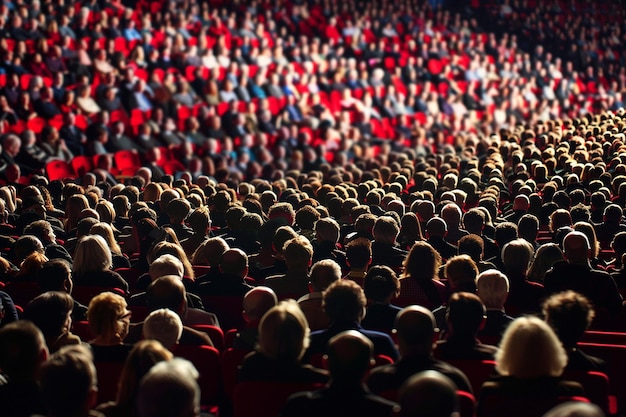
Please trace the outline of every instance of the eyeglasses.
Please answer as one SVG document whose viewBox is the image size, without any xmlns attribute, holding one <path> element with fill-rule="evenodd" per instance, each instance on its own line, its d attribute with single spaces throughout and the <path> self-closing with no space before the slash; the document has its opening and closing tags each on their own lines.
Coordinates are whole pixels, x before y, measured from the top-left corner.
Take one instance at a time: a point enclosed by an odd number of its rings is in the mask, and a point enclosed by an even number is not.
<svg viewBox="0 0 626 417">
<path fill-rule="evenodd" d="M 132 312 L 131 311 L 127 311 L 123 314 L 118 316 L 118 320 L 130 319 Z"/>
</svg>

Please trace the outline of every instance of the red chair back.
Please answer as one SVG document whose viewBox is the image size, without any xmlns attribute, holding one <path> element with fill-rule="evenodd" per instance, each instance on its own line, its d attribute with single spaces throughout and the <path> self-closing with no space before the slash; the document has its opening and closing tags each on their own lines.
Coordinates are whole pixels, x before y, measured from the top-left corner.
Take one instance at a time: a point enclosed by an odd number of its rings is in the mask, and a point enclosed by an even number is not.
<svg viewBox="0 0 626 417">
<path fill-rule="evenodd" d="M 242 297 L 234 296 L 202 296 L 202 301 L 206 311 L 210 311 L 217 315 L 222 329 L 226 330 L 242 328 L 246 325 L 242 315 Z"/>
<path fill-rule="evenodd" d="M 593 343 L 579 343 L 578 346 L 584 353 L 604 359 L 606 363 L 607 375 L 610 382 L 609 390 L 610 394 L 615 395 L 618 403 L 617 409 L 622 410 L 626 409 L 626 346 L 622 345 L 599 344 Z"/>
<path fill-rule="evenodd" d="M 74 173 L 71 166 L 68 162 L 61 160 L 52 160 L 46 164 L 45 168 L 49 181 L 61 180 L 65 178 L 75 178 Z"/>
<path fill-rule="evenodd" d="M 97 286 L 75 286 L 73 290 L 73 297 L 78 301 L 83 304 L 88 306 L 92 298 L 99 294 L 103 292 L 112 292 L 125 297 L 124 291 L 118 288 L 105 287 Z"/>
<path fill-rule="evenodd" d="M 569 380 L 578 382 L 584 387 L 585 395 L 589 400 L 589 401 L 599 406 L 608 415 L 615 415 L 617 411 L 615 398 L 614 396 L 612 401 L 609 394 L 609 380 L 606 374 L 599 372 L 585 372 L 569 371 L 563 374 L 563 378 Z"/>
<path fill-rule="evenodd" d="M 220 375 L 219 352 L 215 348 L 208 346 L 177 345 L 173 351 L 175 355 L 188 360 L 193 363 L 200 375 L 198 382 L 201 389 L 201 403 L 204 405 L 216 405 L 220 392 L 221 380 Z"/>
<path fill-rule="evenodd" d="M 449 360 L 447 362 L 461 370 L 468 377 L 474 393 L 479 393 L 483 383 L 487 381 L 495 372 L 495 361 L 487 360 L 482 361 L 478 360 Z"/>
<path fill-rule="evenodd" d="M 480 399 L 477 405 L 477 417 L 540 417 L 556 406 L 564 402 L 574 401 L 589 402 L 588 398 L 575 396 L 551 397 L 543 398 L 522 396 L 506 395 L 492 395 L 481 395 Z"/>
<path fill-rule="evenodd" d="M 94 338 L 90 328 L 87 320 L 81 321 L 72 321 L 72 333 L 80 337 L 83 342 L 88 342 Z"/>
<path fill-rule="evenodd" d="M 234 389 L 237 382 L 237 376 L 239 368 L 247 354 L 251 353 L 248 350 L 228 348 L 220 355 L 220 363 L 222 375 L 223 390 L 227 398 L 232 402 L 234 394 Z"/>
<path fill-rule="evenodd" d="M 213 343 L 214 347 L 221 353 L 224 349 L 224 334 L 221 328 L 211 325 L 198 324 L 191 326 L 194 329 L 206 333 L 210 338 Z"/>
<path fill-rule="evenodd" d="M 4 286 L 3 291 L 10 295 L 14 303 L 24 308 L 30 301 L 41 293 L 39 286 L 36 282 L 28 282 L 10 281 Z"/>
<path fill-rule="evenodd" d="M 94 362 L 97 373 L 98 383 L 98 403 L 100 404 L 104 402 L 116 400 L 119 382 L 124 364 L 124 362 L 108 362 L 110 361 L 103 362 L 98 361 Z"/>
<path fill-rule="evenodd" d="M 276 417 L 280 412 L 289 397 L 293 394 L 299 392 L 319 389 L 323 385 L 317 384 L 306 384 L 284 383 L 261 381 L 246 381 L 236 385 L 234 391 L 234 417 Z"/>
</svg>

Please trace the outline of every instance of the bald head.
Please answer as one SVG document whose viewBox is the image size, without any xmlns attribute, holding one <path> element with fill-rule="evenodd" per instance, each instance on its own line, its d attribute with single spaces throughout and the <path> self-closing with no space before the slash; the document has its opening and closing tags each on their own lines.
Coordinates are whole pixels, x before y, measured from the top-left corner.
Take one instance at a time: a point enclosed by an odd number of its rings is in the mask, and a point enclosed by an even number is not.
<svg viewBox="0 0 626 417">
<path fill-rule="evenodd" d="M 147 291 L 147 303 L 150 310 L 152 311 L 163 308 L 167 308 L 182 315 L 183 312 L 186 305 L 186 291 L 181 279 L 181 278 L 175 275 L 165 275 L 165 276 L 158 278 L 149 285 Z"/>
<path fill-rule="evenodd" d="M 564 239 L 563 244 L 565 256 L 570 263 L 580 263 L 585 262 L 591 257 L 591 249 L 587 236 L 581 232 L 575 231 L 568 233 Z"/>
<path fill-rule="evenodd" d="M 431 311 L 422 306 L 413 305 L 403 309 L 396 317 L 395 327 L 397 334 L 400 353 L 403 355 L 410 352 L 429 354 L 431 352 L 435 334 L 438 330 L 435 318 Z"/>
<path fill-rule="evenodd" d="M 243 303 L 244 316 L 248 322 L 255 321 L 259 321 L 268 310 L 275 306 L 278 302 L 276 294 L 271 288 L 263 286 L 258 286 L 247 292 L 244 297 Z"/>
<path fill-rule="evenodd" d="M 373 343 L 369 339 L 359 332 L 354 330 L 348 330 L 337 335 L 330 339 L 329 343 L 328 358 L 329 370 L 334 381 L 356 382 L 360 383 L 361 379 L 370 366 L 374 349 Z"/>
<path fill-rule="evenodd" d="M 455 412 L 457 400 L 456 387 L 452 380 L 439 372 L 430 370 L 418 373 L 407 380 L 400 389 L 398 396 L 401 407 L 400 417 L 449 417 Z"/>
<path fill-rule="evenodd" d="M 232 274 L 237 275 L 242 277 L 242 278 L 246 276 L 248 272 L 248 258 L 245 252 L 239 249 L 234 248 L 228 250 L 223 254 L 221 262 L 220 267 L 221 272 L 227 274 Z"/>
</svg>

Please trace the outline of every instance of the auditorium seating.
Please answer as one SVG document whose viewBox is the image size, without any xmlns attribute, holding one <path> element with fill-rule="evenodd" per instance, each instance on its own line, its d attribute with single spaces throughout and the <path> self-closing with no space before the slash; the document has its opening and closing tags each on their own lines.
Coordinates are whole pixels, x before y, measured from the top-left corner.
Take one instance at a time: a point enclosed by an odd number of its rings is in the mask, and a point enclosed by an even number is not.
<svg viewBox="0 0 626 417">
<path fill-rule="evenodd" d="M 234 417 L 276 417 L 284 405 L 290 395 L 298 392 L 318 389 L 322 386 L 318 384 L 306 384 L 284 383 L 261 381 L 247 381 L 236 384 L 234 391 Z"/>
</svg>

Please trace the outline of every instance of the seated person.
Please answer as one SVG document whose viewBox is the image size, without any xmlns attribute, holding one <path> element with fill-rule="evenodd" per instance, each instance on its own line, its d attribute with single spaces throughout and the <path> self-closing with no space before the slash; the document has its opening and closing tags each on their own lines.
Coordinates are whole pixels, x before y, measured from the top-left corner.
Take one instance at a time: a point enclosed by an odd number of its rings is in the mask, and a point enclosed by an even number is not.
<svg viewBox="0 0 626 417">
<path fill-rule="evenodd" d="M 62 417 L 66 416 L 81 417 L 88 417 L 92 415 L 91 410 L 97 405 L 97 376 L 91 351 L 83 345 L 73 345 L 64 347 L 51 356 L 49 360 L 42 365 L 40 376 L 41 395 L 48 411 L 47 417 Z"/>
<path fill-rule="evenodd" d="M 322 303 L 323 299 L 323 291 L 327 289 L 330 284 L 341 279 L 341 268 L 335 261 L 328 259 L 324 259 L 315 263 L 311 269 L 309 288 L 309 293 L 299 298 L 298 303 L 306 317 L 309 324 L 309 328 L 313 331 L 327 328 L 330 323 L 330 321 L 324 310 Z"/>
<path fill-rule="evenodd" d="M 199 373 L 190 361 L 178 357 L 168 361 L 162 361 L 153 366 L 141 380 L 137 395 L 137 417 L 159 417 L 164 416 L 177 417 L 200 416 L 200 388 L 198 384 Z"/>
<path fill-rule="evenodd" d="M 262 286 L 257 286 L 244 295 L 243 304 L 243 316 L 246 323 L 245 328 L 240 329 L 233 340 L 233 348 L 250 351 L 254 350 L 258 342 L 258 336 L 259 334 L 258 327 L 262 317 L 273 307 L 277 305 L 278 301 L 275 293 L 270 288 Z"/>
<path fill-rule="evenodd" d="M 502 273 L 494 269 L 490 269 L 479 274 L 476 281 L 477 289 L 477 294 L 486 307 L 486 320 L 484 326 L 480 329 L 478 334 L 479 338 L 483 336 L 492 341 L 499 342 L 502 335 L 508 326 L 514 319 L 506 314 L 504 306 L 509 292 L 509 282 L 507 277 Z"/>
<path fill-rule="evenodd" d="M 48 358 L 49 353 L 42 333 L 32 322 L 20 320 L 8 324 L 0 330 L 0 375 L 0 404 L 2 404 L 2 415 L 9 417 L 29 417 L 33 414 L 45 414 L 46 410 L 39 390 L 38 379 L 40 367 Z"/>
<path fill-rule="evenodd" d="M 548 325 L 537 317 L 528 316 L 518 318 L 507 328 L 500 345 L 500 349 L 496 355 L 496 366 L 499 376 L 492 378 L 483 384 L 478 401 L 478 415 L 482 414 L 482 408 L 491 396 L 518 398 L 526 399 L 529 407 L 533 406 L 533 399 L 553 399 L 557 402 L 559 397 L 583 395 L 582 387 L 578 383 L 562 380 L 561 375 L 567 364 L 567 355 L 556 335 Z M 503 408 L 489 411 L 501 415 L 509 415 L 512 411 L 505 407 L 509 402 L 499 401 Z M 531 413 L 539 416 L 548 410 L 542 410 L 538 409 Z M 526 415 L 531 415 L 529 409 Z"/>
<path fill-rule="evenodd" d="M 80 344 L 82 340 L 77 336 L 72 334 L 70 330 L 72 322 L 71 316 L 74 305 L 73 299 L 68 293 L 64 292 L 49 291 L 38 296 L 29 302 L 24 311 L 24 318 L 33 322 L 43 332 L 48 348 L 51 353 L 55 352 L 64 345 Z"/>
<path fill-rule="evenodd" d="M 588 355 L 578 349 L 577 344 L 593 320 L 594 314 L 594 310 L 588 298 L 571 290 L 555 294 L 549 298 L 544 302 L 543 309 L 544 316 L 546 321 L 554 331 L 561 342 L 568 356 L 568 362 L 565 371 L 594 371 L 606 373 L 606 363 L 600 358 Z"/>
<path fill-rule="evenodd" d="M 348 330 L 332 337 L 329 342 L 328 357 L 328 362 L 331 379 L 327 387 L 319 390 L 297 393 L 290 397 L 283 410 L 282 416 L 286 417 L 293 416 L 340 416 L 351 415 L 367 417 L 375 417 L 390 416 L 396 404 L 370 392 L 362 381 L 371 364 L 374 348 L 373 343 L 361 333 L 355 330 Z"/>
<path fill-rule="evenodd" d="M 485 306 L 477 295 L 465 292 L 457 292 L 452 295 L 449 300 L 447 316 L 448 328 L 448 335 L 446 339 L 438 342 L 435 351 L 435 356 L 444 360 L 493 360 L 494 356 L 497 351 L 495 346 L 481 344 L 477 339 L 476 335 L 484 323 L 486 316 Z"/>
<path fill-rule="evenodd" d="M 89 343 L 91 347 L 95 361 L 110 362 L 124 362 L 133 345 L 123 343 L 128 334 L 131 314 L 123 297 L 117 294 L 109 292 L 103 292 L 93 298 L 89 304 L 88 311 L 88 317 L 89 327 L 94 337 Z"/>
<path fill-rule="evenodd" d="M 308 358 L 316 354 L 326 354 L 328 347 L 328 341 L 334 336 L 346 330 L 357 330 L 370 339 L 374 344 L 374 355 L 385 355 L 395 361 L 398 357 L 398 352 L 390 337 L 384 333 L 365 329 L 360 325 L 365 313 L 366 299 L 362 288 L 353 281 L 344 279 L 333 282 L 323 294 L 324 309 L 331 322 L 329 328 L 311 333 L 311 343 L 307 354 Z"/>
<path fill-rule="evenodd" d="M 307 347 L 309 330 L 306 319 L 297 304 L 292 299 L 280 303 L 268 311 L 263 317 L 259 325 L 259 340 L 257 351 L 250 354 L 244 359 L 238 378 L 239 382 L 250 380 L 300 383 L 328 382 L 328 376 L 326 372 L 300 363 Z"/>
<path fill-rule="evenodd" d="M 166 308 L 162 308 L 151 312 L 144 321 L 142 326 L 144 338 L 149 340 L 152 339 L 159 341 L 163 346 L 169 350 L 171 350 L 178 344 L 183 332 L 183 324 L 179 316 L 174 312 Z"/>
<path fill-rule="evenodd" d="M 399 417 L 417 417 L 421 416 L 438 417 L 451 417 L 456 414 L 457 399 L 456 386 L 452 380 L 439 372 L 430 370 L 421 372 L 413 376 L 403 384 L 399 391 L 398 395 L 400 407 Z"/>
<path fill-rule="evenodd" d="M 365 316 L 361 323 L 364 328 L 381 331 L 390 334 L 394 327 L 396 316 L 401 310 L 401 308 L 391 304 L 390 300 L 398 296 L 400 285 L 396 273 L 390 268 L 386 266 L 373 266 L 367 273 L 364 280 L 364 291 L 369 303 Z"/>
<path fill-rule="evenodd" d="M 399 360 L 393 364 L 381 366 L 372 370 L 367 380 L 368 387 L 375 393 L 381 393 L 388 390 L 398 390 L 404 382 L 414 374 L 427 370 L 435 370 L 449 377 L 455 384 L 458 390 L 472 393 L 472 388 L 466 375 L 460 370 L 455 367 L 432 356 L 433 348 L 433 342 L 436 338 L 438 331 L 432 312 L 422 306 L 415 305 L 404 308 L 397 316 L 395 326 L 398 346 L 401 356 Z"/>
</svg>

